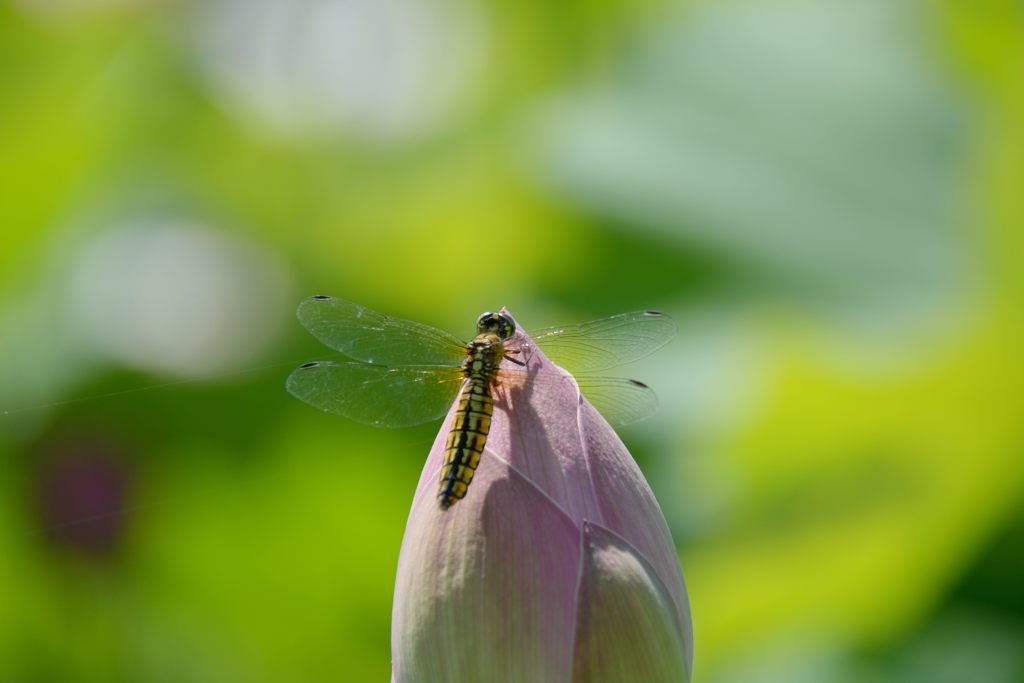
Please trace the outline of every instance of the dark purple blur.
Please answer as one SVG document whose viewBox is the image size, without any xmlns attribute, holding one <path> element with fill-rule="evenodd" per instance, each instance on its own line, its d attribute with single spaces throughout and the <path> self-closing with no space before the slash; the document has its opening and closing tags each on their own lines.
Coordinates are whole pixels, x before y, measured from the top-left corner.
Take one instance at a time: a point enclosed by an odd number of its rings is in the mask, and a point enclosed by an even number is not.
<svg viewBox="0 0 1024 683">
<path fill-rule="evenodd" d="M 72 438 L 62 440 L 46 449 L 38 465 L 36 480 L 36 504 L 40 530 L 56 546 L 96 556 L 109 556 L 115 552 L 122 541 L 128 517 L 128 504 L 132 487 L 132 472 L 121 449 L 96 438 Z"/>
</svg>

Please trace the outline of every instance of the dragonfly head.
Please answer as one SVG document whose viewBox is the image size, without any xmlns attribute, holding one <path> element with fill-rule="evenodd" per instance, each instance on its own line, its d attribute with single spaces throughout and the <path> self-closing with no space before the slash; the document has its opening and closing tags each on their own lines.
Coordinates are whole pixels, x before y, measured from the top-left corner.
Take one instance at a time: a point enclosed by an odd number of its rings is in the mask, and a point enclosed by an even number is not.
<svg viewBox="0 0 1024 683">
<path fill-rule="evenodd" d="M 477 322 L 477 328 L 478 334 L 491 333 L 497 335 L 502 342 L 512 337 L 516 330 L 514 322 L 508 317 L 498 313 L 486 312 L 480 316 Z"/>
</svg>

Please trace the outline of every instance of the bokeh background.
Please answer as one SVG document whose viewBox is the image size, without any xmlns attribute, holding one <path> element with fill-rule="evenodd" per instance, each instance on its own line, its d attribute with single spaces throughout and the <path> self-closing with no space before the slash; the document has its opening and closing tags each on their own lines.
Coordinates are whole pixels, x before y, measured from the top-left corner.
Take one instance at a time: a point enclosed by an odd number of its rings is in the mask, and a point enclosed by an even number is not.
<svg viewBox="0 0 1024 683">
<path fill-rule="evenodd" d="M 591 0 L 502 2 L 471 0 L 16 0 L 0 6 L 0 682 L 386 682 L 392 581 L 411 495 L 437 426 L 382 432 L 318 412 L 285 394 L 284 378 L 298 362 L 331 357 L 292 317 L 299 298 L 324 292 L 469 336 L 478 313 L 505 305 L 529 328 L 647 308 L 664 309 L 681 324 L 674 344 L 623 372 L 651 383 L 663 399 L 658 417 L 622 432 L 662 504 L 678 545 L 694 611 L 698 682 L 1024 682 L 1024 231 L 1024 5 L 1014 1 L 804 0 L 737 1 Z"/>
</svg>

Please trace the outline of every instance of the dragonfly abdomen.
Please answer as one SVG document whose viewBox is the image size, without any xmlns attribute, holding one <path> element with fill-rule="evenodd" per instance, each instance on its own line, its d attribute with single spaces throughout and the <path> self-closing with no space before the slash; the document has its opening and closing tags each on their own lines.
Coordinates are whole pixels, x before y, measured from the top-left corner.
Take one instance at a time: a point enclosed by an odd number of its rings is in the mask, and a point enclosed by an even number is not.
<svg viewBox="0 0 1024 683">
<path fill-rule="evenodd" d="M 447 441 L 438 495 L 441 508 L 446 509 L 464 497 L 475 473 L 485 446 L 493 411 L 493 405 L 490 387 L 491 379 L 486 373 L 470 375 L 459 402 Z"/>
</svg>

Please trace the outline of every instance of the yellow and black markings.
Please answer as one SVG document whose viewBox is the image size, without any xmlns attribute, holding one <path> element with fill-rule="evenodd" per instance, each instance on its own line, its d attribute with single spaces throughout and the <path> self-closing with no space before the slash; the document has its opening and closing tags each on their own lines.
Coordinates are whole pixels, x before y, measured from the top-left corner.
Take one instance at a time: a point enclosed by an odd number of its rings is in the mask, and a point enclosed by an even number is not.
<svg viewBox="0 0 1024 683">
<path fill-rule="evenodd" d="M 503 343 L 514 334 L 515 328 L 508 318 L 495 314 L 485 314 L 478 320 L 478 336 L 466 345 L 467 355 L 462 367 L 466 380 L 448 437 L 441 471 L 438 497 L 441 508 L 446 509 L 464 497 L 472 480 L 484 449 L 489 431 L 493 412 L 491 385 L 495 381 L 501 361 L 507 354 Z"/>
</svg>

